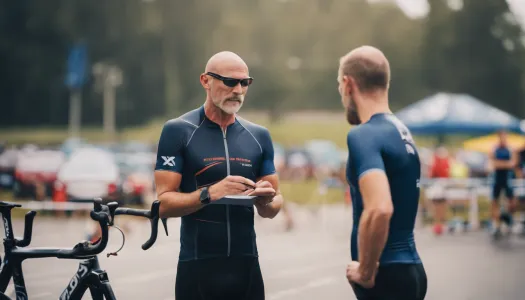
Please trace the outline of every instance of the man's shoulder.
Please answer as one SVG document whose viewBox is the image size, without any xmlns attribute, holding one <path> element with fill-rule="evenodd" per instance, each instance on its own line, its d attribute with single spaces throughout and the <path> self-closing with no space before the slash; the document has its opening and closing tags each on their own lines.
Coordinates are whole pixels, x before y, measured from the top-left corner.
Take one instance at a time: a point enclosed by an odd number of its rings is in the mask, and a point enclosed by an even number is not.
<svg viewBox="0 0 525 300">
<path fill-rule="evenodd" d="M 191 111 L 187 112 L 180 116 L 175 118 L 173 118 L 165 122 L 164 126 L 168 128 L 181 129 L 191 128 L 195 129 L 198 128 L 201 122 L 200 108 L 198 108 Z"/>
<path fill-rule="evenodd" d="M 162 131 L 162 135 L 169 139 L 175 139 L 179 140 L 181 139 L 185 140 L 189 138 L 196 129 L 199 128 L 200 123 L 198 119 L 199 115 L 198 111 L 193 110 L 178 117 L 170 119 L 164 123 Z"/>
<path fill-rule="evenodd" d="M 376 135 L 379 130 L 378 130 L 377 126 L 374 125 L 370 123 L 366 123 L 355 126 L 348 132 L 347 137 L 349 141 L 353 140 L 355 141 L 359 140 L 364 141 L 365 139 L 369 141 L 377 137 Z"/>
</svg>

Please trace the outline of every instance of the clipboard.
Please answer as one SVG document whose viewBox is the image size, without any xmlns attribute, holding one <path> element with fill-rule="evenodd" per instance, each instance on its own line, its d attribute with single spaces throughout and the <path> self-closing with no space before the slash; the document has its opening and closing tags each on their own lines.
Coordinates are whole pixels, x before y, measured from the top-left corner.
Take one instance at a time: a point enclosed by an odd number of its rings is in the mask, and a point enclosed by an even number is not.
<svg viewBox="0 0 525 300">
<path fill-rule="evenodd" d="M 219 205 L 234 205 L 245 206 L 249 207 L 254 205 L 255 200 L 258 196 L 238 195 L 228 195 L 216 201 L 211 202 L 210 204 Z"/>
</svg>

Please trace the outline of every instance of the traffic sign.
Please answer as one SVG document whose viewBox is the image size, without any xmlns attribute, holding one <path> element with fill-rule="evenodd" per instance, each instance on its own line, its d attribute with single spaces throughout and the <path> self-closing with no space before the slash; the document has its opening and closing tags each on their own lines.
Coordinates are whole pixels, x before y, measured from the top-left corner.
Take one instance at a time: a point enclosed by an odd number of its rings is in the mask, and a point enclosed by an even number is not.
<svg viewBox="0 0 525 300">
<path fill-rule="evenodd" d="M 85 84 L 87 72 L 86 74 L 87 62 L 88 59 L 87 54 L 87 47 L 84 43 L 80 43 L 73 46 L 70 51 L 68 58 L 67 65 L 67 71 L 65 83 L 68 87 L 73 89 L 82 87 Z"/>
</svg>

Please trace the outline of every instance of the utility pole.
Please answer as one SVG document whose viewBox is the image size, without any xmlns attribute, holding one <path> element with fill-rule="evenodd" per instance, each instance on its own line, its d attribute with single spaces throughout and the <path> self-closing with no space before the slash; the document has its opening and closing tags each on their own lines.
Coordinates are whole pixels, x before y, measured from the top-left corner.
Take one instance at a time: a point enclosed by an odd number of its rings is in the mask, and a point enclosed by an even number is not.
<svg viewBox="0 0 525 300">
<path fill-rule="evenodd" d="M 80 138 L 81 116 L 81 90 L 77 88 L 70 88 L 70 96 L 69 119 L 69 136 L 75 138 Z"/>
<path fill-rule="evenodd" d="M 93 66 L 93 72 L 97 81 L 96 85 L 103 95 L 103 130 L 106 136 L 109 136 L 111 140 L 114 140 L 116 136 L 116 88 L 122 84 L 122 71 L 118 66 L 99 62 Z"/>
</svg>

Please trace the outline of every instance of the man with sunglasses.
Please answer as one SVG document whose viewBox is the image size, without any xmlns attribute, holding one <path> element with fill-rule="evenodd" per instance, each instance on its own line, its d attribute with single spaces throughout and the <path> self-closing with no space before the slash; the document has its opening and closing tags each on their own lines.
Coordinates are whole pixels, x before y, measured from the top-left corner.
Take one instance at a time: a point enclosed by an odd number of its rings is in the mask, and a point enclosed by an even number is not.
<svg viewBox="0 0 525 300">
<path fill-rule="evenodd" d="M 414 241 L 414 228 L 420 194 L 419 183 L 421 170 L 418 152 L 409 130 L 390 110 L 388 96 L 390 69 L 388 61 L 382 52 L 374 47 L 364 46 L 352 51 L 340 59 L 338 75 L 339 90 L 349 123 L 355 125 L 348 134 L 347 139 L 349 154 L 347 165 L 347 179 L 351 188 L 354 215 L 351 239 L 351 255 L 352 261 L 347 267 L 347 278 L 353 289 L 357 299 L 387 299 L 424 300 L 427 288 L 427 278 Z"/>
<path fill-rule="evenodd" d="M 221 52 L 210 58 L 200 79 L 201 84 L 207 93 L 204 105 L 165 123 L 159 141 L 155 177 L 158 198 L 161 202 L 160 213 L 162 217 L 181 217 L 181 244 L 175 290 L 176 300 L 233 299 L 264 299 L 264 284 L 259 264 L 254 225 L 254 205 L 260 217 L 274 218 L 282 207 L 283 199 L 279 191 L 279 183 L 274 164 L 274 152 L 271 138 L 267 129 L 243 119 L 236 115 L 244 102 L 248 87 L 253 81 L 248 72 L 248 67 L 240 57 L 231 52 Z M 243 205 L 219 204 L 226 195 L 250 195 L 256 197 L 253 206 L 250 201 Z"/>
</svg>

